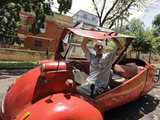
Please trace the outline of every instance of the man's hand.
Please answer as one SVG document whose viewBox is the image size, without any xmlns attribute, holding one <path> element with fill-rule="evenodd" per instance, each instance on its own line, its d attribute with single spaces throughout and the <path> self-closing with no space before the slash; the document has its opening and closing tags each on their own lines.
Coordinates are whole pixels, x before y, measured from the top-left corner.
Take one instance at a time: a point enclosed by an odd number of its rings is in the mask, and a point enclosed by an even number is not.
<svg viewBox="0 0 160 120">
<path fill-rule="evenodd" d="M 84 53 L 87 54 L 88 54 L 87 44 L 88 42 L 88 38 L 84 38 L 82 42 L 81 47 Z"/>
</svg>

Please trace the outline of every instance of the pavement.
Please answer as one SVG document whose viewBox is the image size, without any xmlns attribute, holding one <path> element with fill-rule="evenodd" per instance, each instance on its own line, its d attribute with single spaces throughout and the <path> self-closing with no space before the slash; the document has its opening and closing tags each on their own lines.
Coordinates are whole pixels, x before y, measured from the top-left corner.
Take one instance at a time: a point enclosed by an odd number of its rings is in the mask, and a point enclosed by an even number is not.
<svg viewBox="0 0 160 120">
<path fill-rule="evenodd" d="M 122 106 L 112 110 L 105 112 L 104 116 L 104 120 L 160 120 L 160 82 L 158 81 L 155 86 L 153 90 L 146 95 L 141 97 L 137 100 Z M 16 81 L 16 79 L 22 75 L 29 70 L 27 69 L 12 69 L 8 70 L 2 69 L 4 70 L 0 70 L 0 103 L 1 101 L 3 92 L 6 91 L 9 86 Z"/>
</svg>

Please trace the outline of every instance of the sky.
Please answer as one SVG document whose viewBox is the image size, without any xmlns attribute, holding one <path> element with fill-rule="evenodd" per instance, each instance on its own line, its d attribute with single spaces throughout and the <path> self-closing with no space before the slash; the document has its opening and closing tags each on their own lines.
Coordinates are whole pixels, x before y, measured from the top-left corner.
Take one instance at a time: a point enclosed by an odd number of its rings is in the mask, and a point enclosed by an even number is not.
<svg viewBox="0 0 160 120">
<path fill-rule="evenodd" d="M 152 26 L 152 22 L 154 18 L 154 16 L 158 14 L 159 12 L 160 14 L 160 0 L 150 0 L 150 4 L 145 5 L 148 6 L 142 10 L 136 11 L 135 10 L 133 11 L 132 12 L 133 15 L 128 19 L 132 19 L 134 16 L 134 18 L 138 18 L 142 21 L 144 22 L 146 29 L 147 27 L 151 28 Z M 93 8 L 92 1 L 93 0 L 72 0 L 72 7 L 68 14 L 67 15 L 71 16 L 80 10 L 80 9 L 91 13 L 94 14 L 95 14 L 95 12 Z M 54 6 L 58 7 L 56 2 L 54 5 Z M 58 10 L 54 8 L 53 8 L 54 11 Z M 110 5 L 109 3 L 108 5 Z"/>
<path fill-rule="evenodd" d="M 84 10 L 89 12 L 92 13 L 93 13 L 93 11 L 92 0 L 72 0 L 72 7 L 70 11 L 68 11 L 70 12 L 66 14 L 70 16 L 71 16 L 80 10 Z M 57 9 L 58 7 L 58 6 L 56 2 L 55 1 L 54 6 L 56 6 Z M 54 11 L 56 11 L 58 10 L 53 8 Z"/>
<path fill-rule="evenodd" d="M 139 17 L 139 19 L 143 21 L 145 25 L 146 29 L 147 27 L 151 28 L 152 26 L 152 21 L 153 21 L 155 16 L 158 14 L 160 14 L 160 8 L 159 10 L 160 6 L 160 1 L 158 0 L 154 0 L 152 1 L 156 2 L 148 6 L 149 7 L 145 9 Z"/>
</svg>

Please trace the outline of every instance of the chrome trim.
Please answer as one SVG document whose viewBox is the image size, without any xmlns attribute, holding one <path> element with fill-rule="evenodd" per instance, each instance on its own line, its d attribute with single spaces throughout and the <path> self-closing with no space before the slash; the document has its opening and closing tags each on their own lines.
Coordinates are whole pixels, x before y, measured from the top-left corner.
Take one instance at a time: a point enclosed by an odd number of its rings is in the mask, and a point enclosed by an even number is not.
<svg viewBox="0 0 160 120">
<path fill-rule="evenodd" d="M 40 61 L 38 61 L 38 65 L 40 65 Z"/>
<path fill-rule="evenodd" d="M 50 73 L 61 72 L 68 72 L 68 70 L 60 70 L 56 71 L 50 71 L 46 73 Z"/>
<path fill-rule="evenodd" d="M 44 73 L 45 68 L 45 64 L 42 64 L 41 67 L 41 73 Z"/>
<path fill-rule="evenodd" d="M 7 92 L 4 92 L 2 96 L 1 109 L 2 113 L 4 114 L 5 113 L 4 104 L 5 99 Z"/>
</svg>

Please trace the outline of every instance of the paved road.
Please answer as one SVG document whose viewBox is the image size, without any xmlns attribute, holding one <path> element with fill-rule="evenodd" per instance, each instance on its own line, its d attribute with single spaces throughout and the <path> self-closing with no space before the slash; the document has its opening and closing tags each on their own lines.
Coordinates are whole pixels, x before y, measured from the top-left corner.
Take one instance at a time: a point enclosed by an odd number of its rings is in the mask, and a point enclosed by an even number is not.
<svg viewBox="0 0 160 120">
<path fill-rule="evenodd" d="M 160 85 L 158 82 L 155 87 L 149 94 L 139 98 L 139 99 L 135 101 L 128 104 L 122 106 L 113 110 L 106 112 L 105 113 L 104 118 L 105 116 L 105 120 L 160 120 Z M 14 83 L 17 78 L 26 72 L 28 71 L 26 70 L 0 70 L 0 100 L 1 102 L 2 94 L 6 89 L 7 89 L 10 84 Z"/>
</svg>

